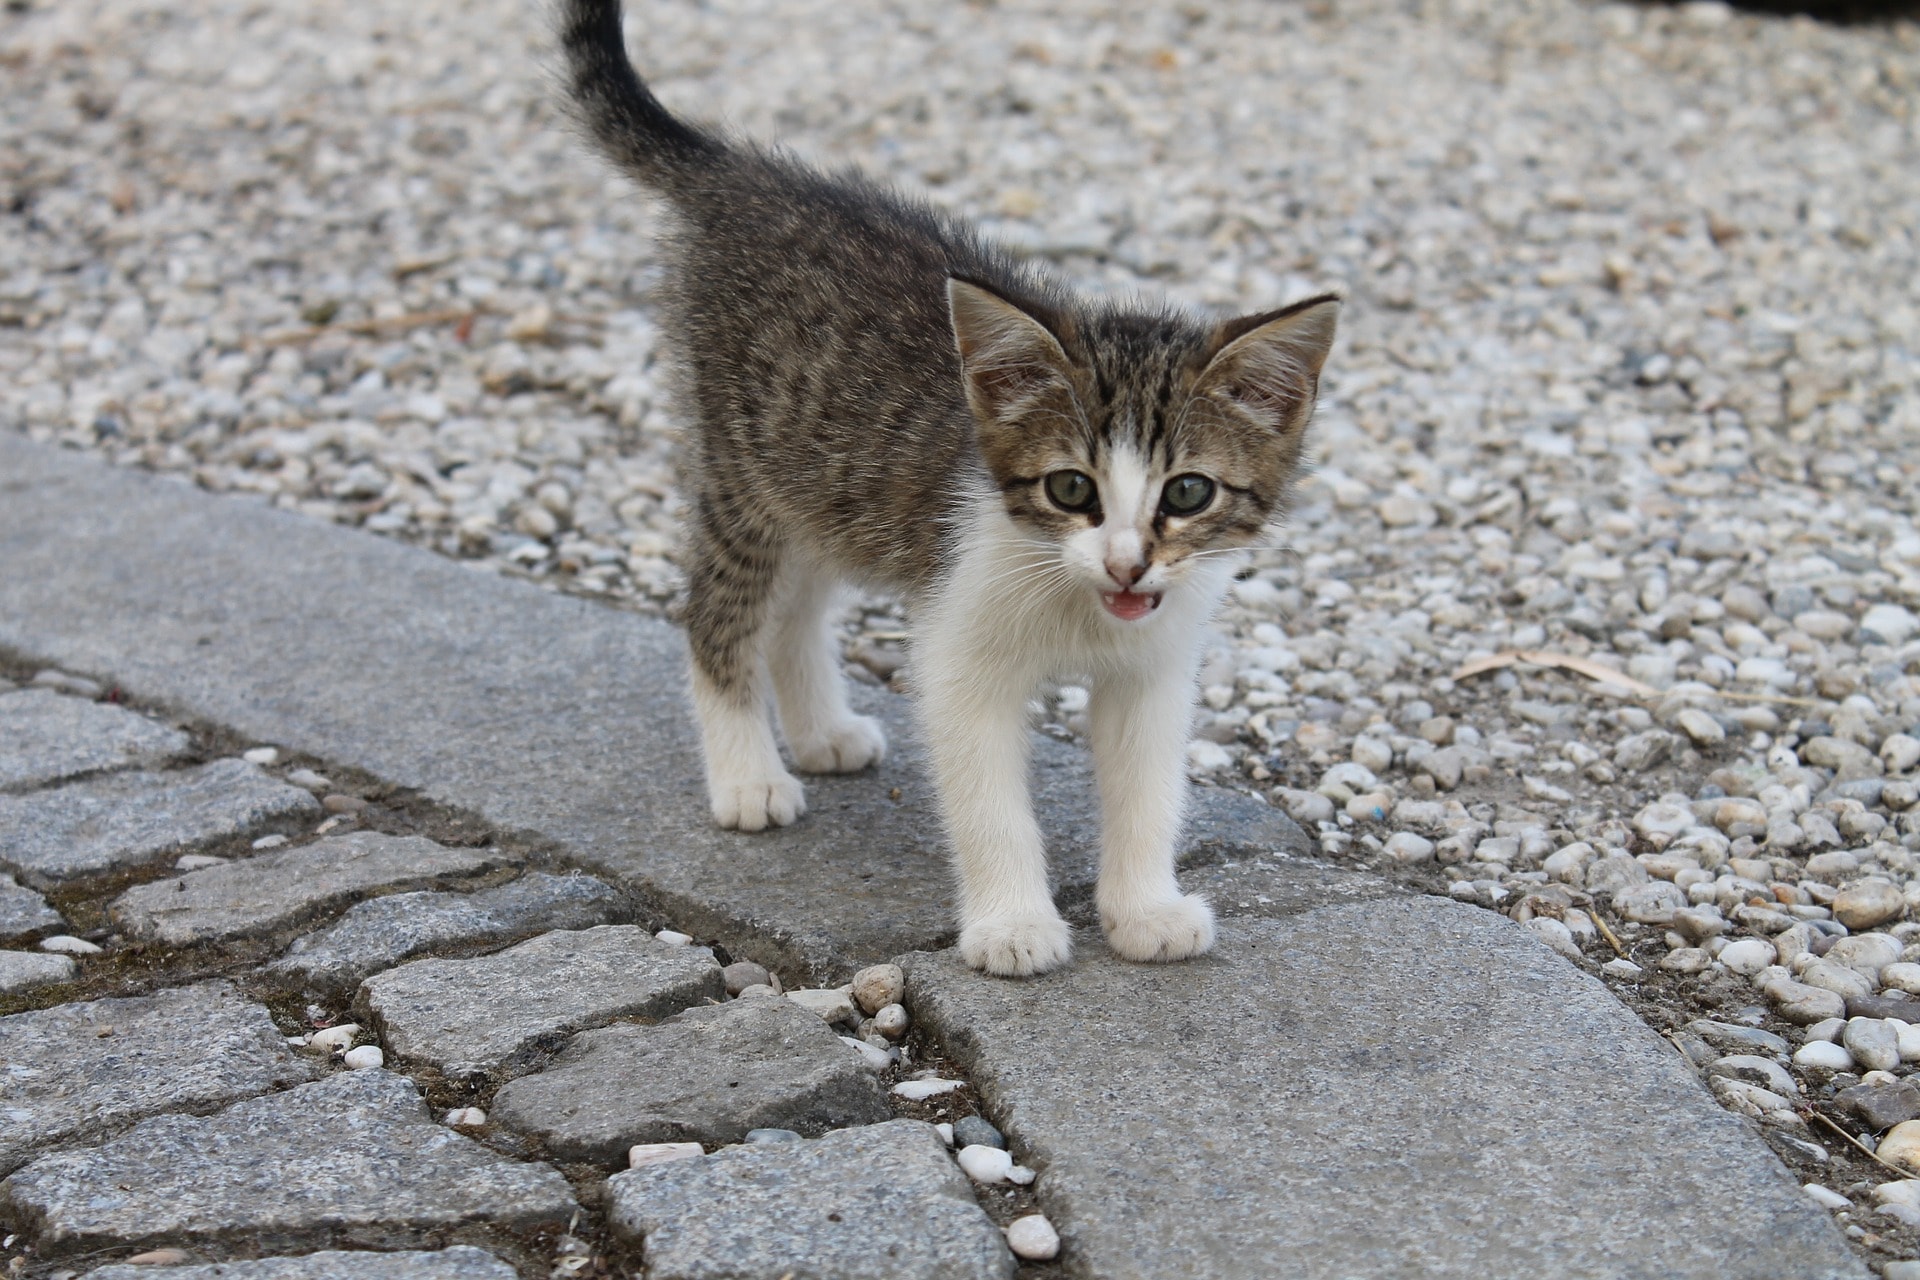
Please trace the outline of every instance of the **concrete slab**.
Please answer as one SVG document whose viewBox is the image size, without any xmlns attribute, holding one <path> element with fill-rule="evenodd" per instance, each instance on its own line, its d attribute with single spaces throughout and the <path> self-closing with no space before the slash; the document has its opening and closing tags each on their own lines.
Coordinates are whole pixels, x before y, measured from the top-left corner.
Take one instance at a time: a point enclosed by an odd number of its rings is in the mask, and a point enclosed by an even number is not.
<svg viewBox="0 0 1920 1280">
<path fill-rule="evenodd" d="M 1062 1237 L 1065 1273 L 1104 1280 L 1416 1277 L 1530 1280 L 1534 1277 L 1866 1278 L 1825 1211 L 1809 1201 L 1747 1124 L 1718 1106 L 1670 1048 L 1592 980 L 1504 918 L 1442 899 L 1403 897 L 1314 908 L 1286 918 L 1225 921 L 1214 955 L 1166 967 L 1127 965 L 1090 946 L 1068 971 L 1016 983 L 970 973 L 951 951 L 904 957 L 913 1017 L 963 1061 L 1018 1157 L 1041 1172 L 1035 1189 Z"/>
<path fill-rule="evenodd" d="M 715 830 L 706 813 L 697 743 L 687 709 L 682 638 L 670 625 L 467 568 L 423 550 L 86 459 L 0 432 L 0 646 L 76 671 L 108 674 L 133 696 L 209 718 L 262 741 L 287 743 L 559 842 L 584 863 L 645 891 L 680 928 L 747 957 L 832 978 L 903 949 L 941 945 L 952 930 L 940 826 L 902 698 L 860 687 L 861 704 L 887 721 L 896 749 L 876 774 L 808 780 L 811 814 L 794 828 L 749 836 Z M 1088 772 L 1077 751 L 1041 738 L 1034 777 L 1062 885 L 1069 891 L 1091 880 L 1097 827 Z M 1254 801 L 1213 790 L 1195 804 L 1188 844 L 1203 857 L 1280 848 L 1306 853 L 1307 839 L 1287 818 Z"/>
<path fill-rule="evenodd" d="M 0 791 L 22 790 L 85 774 L 128 767 L 159 765 L 185 751 L 189 740 L 184 732 L 153 721 L 129 709 L 41 689 L 30 689 L 0 696 Z"/>
<path fill-rule="evenodd" d="M 9 875 L 0 872 L 0 940 L 14 940 L 65 930 L 65 921 L 39 893 L 21 886 Z"/>
<path fill-rule="evenodd" d="M 167 1280 L 337 1280 L 346 1276 L 358 1280 L 517 1280 L 514 1269 L 495 1255 L 471 1246 L 455 1246 L 441 1250 L 379 1253 L 359 1251 L 326 1251 L 304 1255 L 198 1265 L 170 1266 L 160 1273 Z M 155 1280 L 156 1272 L 152 1265 L 115 1265 L 88 1272 L 85 1280 Z"/>
</svg>

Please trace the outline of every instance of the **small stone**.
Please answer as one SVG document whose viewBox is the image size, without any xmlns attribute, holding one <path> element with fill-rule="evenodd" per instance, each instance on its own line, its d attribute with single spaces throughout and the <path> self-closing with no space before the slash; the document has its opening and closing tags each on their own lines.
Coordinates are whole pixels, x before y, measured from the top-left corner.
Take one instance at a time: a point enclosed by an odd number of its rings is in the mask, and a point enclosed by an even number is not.
<svg viewBox="0 0 1920 1280">
<path fill-rule="evenodd" d="M 484 1127 L 488 1122 L 488 1114 L 482 1109 L 475 1106 L 451 1109 L 445 1117 L 443 1122 L 450 1127 L 461 1128 L 475 1128 Z"/>
<path fill-rule="evenodd" d="M 787 999 L 815 1014 L 830 1024 L 854 1022 L 857 1018 L 849 991 L 837 989 L 803 989 L 787 992 Z"/>
<path fill-rule="evenodd" d="M 724 967 L 722 974 L 728 995 L 737 997 L 749 986 L 769 986 L 770 974 L 765 967 L 751 961 L 736 961 Z"/>
<path fill-rule="evenodd" d="M 1905 733 L 1894 733 L 1885 738 L 1880 747 L 1879 757 L 1889 773 L 1905 773 L 1920 765 L 1920 739 Z"/>
<path fill-rule="evenodd" d="M 1057 1231 L 1044 1215 L 1030 1214 L 1015 1220 L 1005 1228 L 1009 1248 L 1019 1258 L 1032 1261 L 1049 1261 L 1058 1256 L 1060 1241 Z"/>
<path fill-rule="evenodd" d="M 1849 967 L 1877 981 L 1881 979 L 1882 971 L 1899 958 L 1903 947 L 1899 941 L 1884 933 L 1870 932 L 1840 938 L 1834 941 L 1822 958 L 1829 962 Z"/>
<path fill-rule="evenodd" d="M 368 802 L 361 797 L 337 793 L 326 795 L 322 801 L 322 806 L 328 813 L 338 815 L 350 815 L 360 813 L 368 807 Z"/>
<path fill-rule="evenodd" d="M 982 1145 L 961 1146 L 956 1158 L 962 1170 L 977 1183 L 990 1186 L 1004 1185 L 1009 1182 L 1014 1163 L 1010 1154 L 1002 1148 Z M 956 1124 L 956 1142 L 960 1141 L 959 1129 Z"/>
<path fill-rule="evenodd" d="M 663 929 L 653 934 L 654 941 L 663 945 L 677 947 L 683 947 L 691 945 L 694 940 L 692 936 L 683 932 Z"/>
<path fill-rule="evenodd" d="M 1906 903 L 1899 890 L 1882 880 L 1863 880 L 1843 888 L 1835 898 L 1831 908 L 1835 918 L 1852 930 L 1866 930 L 1899 918 L 1906 912 Z"/>
<path fill-rule="evenodd" d="M 1644 971 L 1642 967 L 1624 958 L 1617 958 L 1602 965 L 1601 971 L 1613 977 L 1630 980 L 1637 979 Z"/>
<path fill-rule="evenodd" d="M 1675 714 L 1674 723 L 1696 746 L 1713 747 L 1724 742 L 1726 735 L 1725 730 L 1711 715 L 1697 708 L 1686 708 Z"/>
<path fill-rule="evenodd" d="M 1535 934 L 1552 949 L 1569 959 L 1578 960 L 1583 955 L 1572 932 L 1563 921 L 1544 916 L 1536 916 L 1526 920 L 1526 927 Z"/>
<path fill-rule="evenodd" d="M 70 957 L 0 949 L 0 995 L 17 993 L 73 979 L 78 971 L 75 963 Z"/>
<path fill-rule="evenodd" d="M 856 1052 L 868 1069 L 876 1071 L 882 1071 L 891 1066 L 896 1054 L 850 1036 L 839 1036 L 840 1041 Z"/>
<path fill-rule="evenodd" d="M 89 956 L 101 954 L 102 949 L 98 944 L 70 935 L 54 935 L 42 939 L 38 946 L 44 952 L 74 956 Z"/>
<path fill-rule="evenodd" d="M 343 1056 L 342 1061 L 350 1070 L 362 1070 L 384 1066 L 384 1052 L 376 1045 L 365 1045 L 348 1050 Z"/>
<path fill-rule="evenodd" d="M 1662 925 L 1670 924 L 1676 911 L 1687 905 L 1686 895 L 1675 885 L 1666 881 L 1653 881 L 1649 883 L 1630 886 L 1613 895 L 1613 905 L 1626 919 L 1640 923 Z"/>
<path fill-rule="evenodd" d="M 1741 976 L 1750 977 L 1776 962 L 1777 954 L 1774 944 L 1759 938 L 1742 938 L 1729 943 L 1720 952 L 1717 958 L 1727 969 Z"/>
<path fill-rule="evenodd" d="M 705 1154 L 702 1144 L 695 1142 L 664 1142 L 631 1145 L 627 1153 L 627 1167 L 631 1169 L 700 1157 Z"/>
<path fill-rule="evenodd" d="M 306 1042 L 309 1048 L 322 1053 L 343 1053 L 352 1046 L 363 1029 L 357 1024 L 350 1022 L 336 1025 L 314 1033 Z"/>
<path fill-rule="evenodd" d="M 271 766 L 278 762 L 279 753 L 277 749 L 271 746 L 262 746 L 243 751 L 241 758 L 252 764 L 263 767 Z"/>
<path fill-rule="evenodd" d="M 1747 1054 L 1734 1054 L 1719 1059 L 1708 1067 L 1707 1076 L 1738 1080 L 1757 1085 L 1781 1097 L 1790 1097 L 1799 1092 L 1799 1087 L 1786 1070 L 1769 1058 Z"/>
<path fill-rule="evenodd" d="M 921 1101 L 967 1087 L 964 1081 L 938 1078 L 927 1078 L 900 1082 L 894 1085 L 891 1091 L 894 1095 L 910 1101 Z"/>
<path fill-rule="evenodd" d="M 332 789 L 332 782 L 326 777 L 308 768 L 299 768 L 288 773 L 285 778 L 291 785 L 305 789 L 316 794 L 329 793 Z"/>
<path fill-rule="evenodd" d="M 1842 1044 L 1863 1070 L 1891 1070 L 1900 1064 L 1898 1039 L 1894 1029 L 1883 1020 L 1859 1017 L 1850 1018 L 1842 1034 Z"/>
<path fill-rule="evenodd" d="M 1804 1025 L 1843 1015 L 1846 1011 L 1846 1002 L 1841 996 L 1829 990 L 1790 980 L 1778 980 L 1765 987 L 1765 994 L 1775 1003 L 1777 1012 L 1785 1020 Z"/>
<path fill-rule="evenodd" d="M 173 867 L 182 873 L 195 871 L 217 866 L 227 865 L 231 860 L 222 856 L 198 854 L 188 854 L 176 859 Z M 287 842 L 285 836 L 276 835 L 261 838 L 283 844 Z"/>
<path fill-rule="evenodd" d="M 184 1250 L 173 1248 L 162 1248 L 141 1252 L 126 1259 L 124 1265 L 131 1267 L 138 1266 L 154 1266 L 177 1267 L 192 1261 L 190 1255 Z"/>
<path fill-rule="evenodd" d="M 1685 1025 L 1684 1030 L 1701 1038 L 1725 1053 L 1753 1053 L 1775 1055 L 1785 1055 L 1790 1043 L 1782 1037 L 1759 1028 L 1705 1019 L 1695 1019 Z"/>
<path fill-rule="evenodd" d="M 1880 980 L 1884 988 L 1895 990 L 1909 994 L 1920 995 L 1920 963 L 1900 962 L 1887 965 L 1881 972 Z"/>
<path fill-rule="evenodd" d="M 1702 972 L 1712 965 L 1712 957 L 1702 948 L 1684 947 L 1673 950 L 1660 961 L 1660 968 L 1665 971 L 1686 974 L 1694 974 Z"/>
<path fill-rule="evenodd" d="M 761 1145 L 805 1141 L 803 1135 L 791 1129 L 772 1127 L 750 1129 L 745 1135 L 743 1141 L 749 1144 Z"/>
<path fill-rule="evenodd" d="M 909 1016 L 904 1006 L 896 1003 L 885 1006 L 873 1014 L 873 1029 L 889 1040 L 897 1041 L 903 1037 L 909 1028 Z"/>
<path fill-rule="evenodd" d="M 1672 803 L 1658 802 L 1646 806 L 1637 813 L 1633 821 L 1634 828 L 1656 850 L 1663 849 L 1677 836 L 1694 825 L 1694 816 L 1687 806 Z"/>
<path fill-rule="evenodd" d="M 1860 1119 L 1870 1130 L 1881 1131 L 1903 1122 L 1920 1118 L 1920 1089 L 1904 1080 L 1894 1084 L 1863 1084 L 1843 1090 L 1834 1097 L 1837 1104 Z"/>
<path fill-rule="evenodd" d="M 1383 851 L 1388 859 L 1398 864 L 1409 865 L 1431 861 L 1434 855 L 1434 842 L 1411 832 L 1399 832 L 1387 837 Z"/>
<path fill-rule="evenodd" d="M 256 851 L 265 851 L 280 847 L 289 843 L 288 837 L 279 833 L 274 833 L 254 839 L 249 846 Z M 184 871 L 206 866 L 216 865 L 227 860 L 191 855 L 176 862 L 177 869 Z"/>
<path fill-rule="evenodd" d="M 1394 752 L 1390 745 L 1378 737 L 1363 735 L 1355 740 L 1350 756 L 1351 760 L 1377 775 L 1386 771 L 1393 764 Z"/>
<path fill-rule="evenodd" d="M 1853 1069 L 1854 1061 L 1850 1052 L 1840 1045 L 1824 1040 L 1816 1040 L 1802 1046 L 1792 1054 L 1792 1062 L 1804 1068 L 1816 1068 L 1832 1071 L 1847 1071 Z"/>
<path fill-rule="evenodd" d="M 1920 1120 L 1902 1122 L 1894 1127 L 1879 1141 L 1874 1153 L 1882 1160 L 1901 1167 L 1911 1172 L 1920 1173 Z"/>
<path fill-rule="evenodd" d="M 1894 647 L 1902 645 L 1920 626 L 1920 619 L 1903 606 L 1886 603 L 1871 606 L 1862 618 L 1859 627 L 1859 636 L 1864 643 L 1876 643 Z"/>
<path fill-rule="evenodd" d="M 944 1143 L 950 1148 L 954 1145 L 953 1124 L 942 1122 L 934 1125 L 935 1130 L 941 1137 Z"/>
<path fill-rule="evenodd" d="M 965 1117 L 953 1123 L 953 1134 L 955 1143 L 962 1147 L 977 1145 L 1005 1149 L 1006 1143 L 1005 1138 L 997 1128 L 980 1116 L 974 1115 Z"/>
<path fill-rule="evenodd" d="M 867 967 L 856 973 L 852 985 L 853 995 L 861 1010 L 870 1015 L 876 1014 L 880 1009 L 900 1002 L 904 994 L 905 982 L 904 973 L 898 965 L 887 963 Z"/>
<path fill-rule="evenodd" d="M 1822 1207 L 1832 1210 L 1850 1208 L 1853 1204 L 1847 1197 L 1818 1184 L 1810 1183 L 1803 1185 L 1802 1191 Z"/>
</svg>

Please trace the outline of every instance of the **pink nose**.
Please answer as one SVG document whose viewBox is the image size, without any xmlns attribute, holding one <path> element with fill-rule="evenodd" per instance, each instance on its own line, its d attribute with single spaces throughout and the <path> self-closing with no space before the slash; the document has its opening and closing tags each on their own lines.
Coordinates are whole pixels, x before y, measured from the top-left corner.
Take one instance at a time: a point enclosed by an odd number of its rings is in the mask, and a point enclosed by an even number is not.
<svg viewBox="0 0 1920 1280">
<path fill-rule="evenodd" d="M 1140 580 L 1144 576 L 1147 567 L 1144 562 L 1134 562 L 1130 564 L 1124 561 L 1110 560 L 1105 561 L 1105 566 L 1111 578 L 1124 589 L 1129 588 Z"/>
</svg>

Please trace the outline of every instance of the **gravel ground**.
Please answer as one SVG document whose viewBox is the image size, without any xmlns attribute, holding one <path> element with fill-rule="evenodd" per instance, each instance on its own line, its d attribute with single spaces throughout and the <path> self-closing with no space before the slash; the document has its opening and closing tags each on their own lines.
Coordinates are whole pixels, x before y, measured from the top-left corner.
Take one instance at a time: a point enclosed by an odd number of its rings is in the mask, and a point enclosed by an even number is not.
<svg viewBox="0 0 1920 1280">
<path fill-rule="evenodd" d="M 1843 1147 L 1819 1112 L 1873 1143 L 1887 1115 L 1845 1090 L 1898 1091 L 1920 1006 L 1883 1003 L 1920 983 L 1920 895 L 1919 460 L 1920 24 L 1833 27 L 1697 3 L 1669 9 L 1532 0 L 1282 7 L 1241 0 L 1123 16 L 1117 7 L 1067 3 L 895 7 L 813 0 L 649 4 L 630 33 L 664 100 L 831 163 L 852 161 L 976 217 L 1085 285 L 1251 309 L 1335 285 L 1351 297 L 1288 547 L 1263 555 L 1221 618 L 1193 767 L 1205 780 L 1259 791 L 1320 830 L 1326 849 L 1515 915 L 1608 979 L 1704 1066 L 1735 1041 L 1680 1026 L 1695 1013 L 1792 1034 L 1748 1053 L 1776 1064 L 1803 1038 L 1854 1042 L 1795 1060 L 1789 1074 L 1715 1065 L 1716 1092 L 1841 1192 L 1851 1233 L 1895 1245 L 1920 1208 L 1869 1208 L 1888 1170 Z M 558 129 L 539 74 L 538 5 L 442 0 L 360 6 L 352 24 L 287 0 L 171 6 L 99 0 L 7 6 L 0 39 L 10 92 L 0 142 L 0 373 L 6 426 L 654 611 L 676 595 L 672 419 L 653 366 L 656 214 Z M 850 669 L 869 680 L 893 675 L 905 620 L 868 601 L 848 630 Z M 1462 676 L 1462 664 L 1515 650 L 1551 657 Z M 1074 732 L 1082 695 L 1063 689 L 1049 719 Z M 1887 940 L 1827 953 L 1839 936 L 1877 929 Z M 1851 1013 L 1877 1022 L 1842 1033 L 1826 1019 Z"/>
</svg>

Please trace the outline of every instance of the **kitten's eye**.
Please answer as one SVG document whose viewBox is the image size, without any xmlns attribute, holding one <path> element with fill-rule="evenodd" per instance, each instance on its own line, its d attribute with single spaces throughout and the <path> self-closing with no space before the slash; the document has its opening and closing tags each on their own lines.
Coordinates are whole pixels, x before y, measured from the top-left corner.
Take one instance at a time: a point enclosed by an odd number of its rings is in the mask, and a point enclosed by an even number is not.
<svg viewBox="0 0 1920 1280">
<path fill-rule="evenodd" d="M 1092 506 L 1097 496 L 1097 490 L 1092 479 L 1080 471 L 1065 470 L 1053 472 L 1046 476 L 1044 486 L 1048 497 L 1056 505 L 1067 512 L 1084 512 Z"/>
<path fill-rule="evenodd" d="M 1214 493 L 1214 482 L 1207 477 L 1195 474 L 1188 474 L 1172 478 L 1164 488 L 1162 504 L 1164 509 L 1171 514 L 1185 516 L 1197 513 L 1209 503 Z"/>
</svg>

